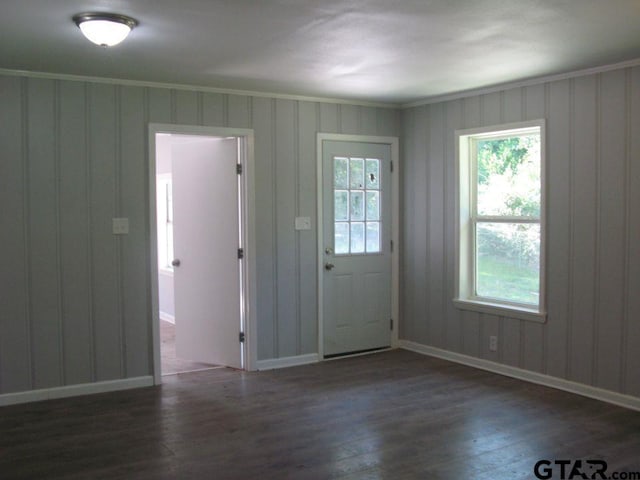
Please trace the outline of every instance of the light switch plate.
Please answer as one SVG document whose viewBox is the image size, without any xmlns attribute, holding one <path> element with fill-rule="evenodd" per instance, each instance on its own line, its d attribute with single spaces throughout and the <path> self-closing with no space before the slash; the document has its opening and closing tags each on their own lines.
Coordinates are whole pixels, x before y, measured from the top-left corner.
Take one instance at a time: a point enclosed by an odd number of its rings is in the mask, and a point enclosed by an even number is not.
<svg viewBox="0 0 640 480">
<path fill-rule="evenodd" d="M 125 235 L 129 233 L 129 218 L 112 218 L 113 226 L 113 235 Z"/>
<path fill-rule="evenodd" d="M 296 217 L 295 220 L 295 230 L 311 230 L 311 221 L 310 217 Z"/>
</svg>

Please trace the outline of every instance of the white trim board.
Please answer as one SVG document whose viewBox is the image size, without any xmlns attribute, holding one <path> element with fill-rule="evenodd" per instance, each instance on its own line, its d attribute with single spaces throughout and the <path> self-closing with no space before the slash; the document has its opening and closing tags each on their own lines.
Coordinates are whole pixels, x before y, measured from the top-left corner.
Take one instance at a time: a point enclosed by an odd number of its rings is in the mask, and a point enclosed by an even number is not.
<svg viewBox="0 0 640 480">
<path fill-rule="evenodd" d="M 247 96 L 261 98 L 284 99 L 299 101 L 396 109 L 405 109 L 507 90 L 513 88 L 518 88 L 606 72 L 618 69 L 640 66 L 640 58 L 622 62 L 584 69 L 580 70 L 501 83 L 484 87 L 425 97 L 417 100 L 403 103 L 383 102 L 349 99 L 316 97 L 310 96 L 209 87 L 200 85 L 175 84 L 159 82 L 112 78 L 56 73 L 0 68 L 0 75 L 87 82 L 117 85 L 173 89 L 200 92 Z"/>
<path fill-rule="evenodd" d="M 187 91 L 236 95 L 260 98 L 293 100 L 332 104 L 394 109 L 398 108 L 401 104 L 360 100 L 310 96 L 268 92 L 211 87 L 200 85 L 190 85 L 125 79 L 68 74 L 8 69 L 0 68 L 0 75 L 17 76 L 46 79 L 86 82 L 115 85 L 171 89 Z"/>
<path fill-rule="evenodd" d="M 640 66 L 640 58 L 632 60 L 590 68 L 574 71 L 507 82 L 484 87 L 454 92 L 448 94 L 436 95 L 415 101 L 401 104 L 399 108 L 404 109 L 449 101 L 475 96 L 493 93 L 515 88 L 520 88 L 552 82 L 559 81 L 621 69 Z"/>
<path fill-rule="evenodd" d="M 31 402 L 55 399 L 110 392 L 151 386 L 155 385 L 153 376 L 143 376 L 126 379 L 106 381 L 43 389 L 34 390 L 0 395 L 0 407 Z"/>
<path fill-rule="evenodd" d="M 417 353 L 442 359 L 532 383 L 560 390 L 634 410 L 640 411 L 640 398 L 611 391 L 531 371 L 465 355 L 405 340 L 400 340 L 400 348 Z"/>
<path fill-rule="evenodd" d="M 319 355 L 314 353 L 315 354 L 310 354 L 295 356 L 263 360 L 259 360 L 257 363 L 257 370 L 262 371 L 289 367 L 310 364 L 319 362 Z"/>
</svg>

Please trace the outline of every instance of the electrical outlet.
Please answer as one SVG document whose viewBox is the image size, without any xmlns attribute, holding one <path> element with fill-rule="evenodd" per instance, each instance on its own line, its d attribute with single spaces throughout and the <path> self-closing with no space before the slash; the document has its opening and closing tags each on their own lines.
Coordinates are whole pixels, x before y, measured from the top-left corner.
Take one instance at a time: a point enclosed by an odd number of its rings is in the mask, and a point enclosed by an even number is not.
<svg viewBox="0 0 640 480">
<path fill-rule="evenodd" d="M 296 217 L 295 220 L 295 230 L 311 230 L 311 221 L 310 217 Z"/>
<path fill-rule="evenodd" d="M 496 352 L 498 348 L 498 337 L 496 336 L 490 336 L 489 339 L 489 350 L 493 352 Z"/>
<path fill-rule="evenodd" d="M 129 218 L 113 218 L 112 223 L 113 235 L 127 235 L 129 232 Z"/>
</svg>

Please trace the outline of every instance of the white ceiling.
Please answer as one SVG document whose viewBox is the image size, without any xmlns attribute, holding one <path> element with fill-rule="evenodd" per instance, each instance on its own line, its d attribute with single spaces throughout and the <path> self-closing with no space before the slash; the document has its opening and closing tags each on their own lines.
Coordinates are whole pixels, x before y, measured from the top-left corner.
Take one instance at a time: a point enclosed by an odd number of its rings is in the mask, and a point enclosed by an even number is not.
<svg viewBox="0 0 640 480">
<path fill-rule="evenodd" d="M 137 80 L 239 90 L 401 104 L 460 91 L 611 64 L 640 58 L 640 0 L 90 0 L 0 0 L 0 68 Z M 123 44 L 108 50 L 86 41 L 70 18 L 75 14 L 89 11 L 105 11 L 130 15 L 141 23 Z"/>
</svg>

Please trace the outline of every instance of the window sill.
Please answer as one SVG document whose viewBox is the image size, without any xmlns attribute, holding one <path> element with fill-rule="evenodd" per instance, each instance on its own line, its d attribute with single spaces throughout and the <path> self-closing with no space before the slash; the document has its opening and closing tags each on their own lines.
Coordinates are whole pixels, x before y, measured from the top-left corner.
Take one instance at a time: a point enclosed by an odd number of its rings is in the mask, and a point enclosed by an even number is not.
<svg viewBox="0 0 640 480">
<path fill-rule="evenodd" d="M 546 323 L 547 312 L 541 312 L 536 309 L 520 308 L 493 303 L 466 299 L 454 299 L 453 302 L 455 307 L 459 309 L 464 310 L 490 314 L 505 317 L 541 323 Z"/>
</svg>

